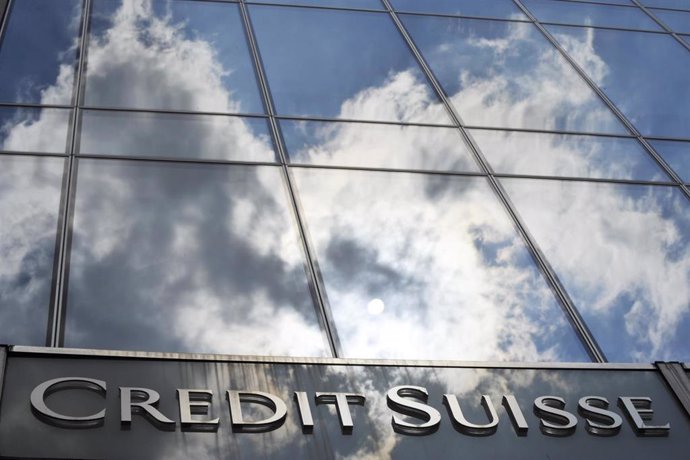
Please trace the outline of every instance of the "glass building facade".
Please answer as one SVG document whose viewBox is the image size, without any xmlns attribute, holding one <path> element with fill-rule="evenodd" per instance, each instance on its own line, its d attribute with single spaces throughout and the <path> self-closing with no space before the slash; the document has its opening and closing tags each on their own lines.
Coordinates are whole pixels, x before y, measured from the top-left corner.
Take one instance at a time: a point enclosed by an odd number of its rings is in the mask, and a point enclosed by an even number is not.
<svg viewBox="0 0 690 460">
<path fill-rule="evenodd" d="M 605 3 L 550 0 L 302 0 L 287 1 L 115 0 L 11 0 L 0 3 L 4 12 L 0 42 L 0 343 L 71 348 L 334 358 L 506 362 L 615 362 L 690 361 L 690 0 L 609 0 Z"/>
</svg>

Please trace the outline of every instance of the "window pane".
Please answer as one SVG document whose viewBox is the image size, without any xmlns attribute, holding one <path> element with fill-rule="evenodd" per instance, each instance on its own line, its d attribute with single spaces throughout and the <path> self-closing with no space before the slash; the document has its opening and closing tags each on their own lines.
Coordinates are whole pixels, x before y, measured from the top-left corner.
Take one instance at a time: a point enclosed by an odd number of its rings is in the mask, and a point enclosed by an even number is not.
<svg viewBox="0 0 690 460">
<path fill-rule="evenodd" d="M 690 142 L 662 141 L 658 141 L 649 141 L 654 148 L 680 177 L 685 183 L 690 183 Z"/>
<path fill-rule="evenodd" d="M 663 10 L 652 10 L 653 14 L 668 26 L 675 32 L 681 32 L 690 33 L 690 12 L 673 11 Z"/>
<path fill-rule="evenodd" d="M 458 129 L 450 128 L 337 122 L 335 123 L 280 120 L 281 126 L 291 163 L 385 168 L 468 171 L 480 171 L 463 140 Z"/>
<path fill-rule="evenodd" d="M 676 187 L 548 181 L 541 180 L 501 179 L 520 214 L 553 267 L 610 361 L 617 362 L 649 362 L 653 360 L 686 360 L 690 358 L 690 211 L 689 201 Z"/>
<path fill-rule="evenodd" d="M 306 115 L 350 119 L 449 123 L 450 119 L 388 15 L 375 13 L 295 8 L 251 6 L 250 10 L 267 76 L 278 113 L 284 115 Z"/>
<path fill-rule="evenodd" d="M 302 251 L 287 202 L 279 167 L 258 167 L 230 165 L 198 165 L 82 159 L 79 166 L 70 270 L 65 344 L 74 347 L 267 355 L 323 356 L 328 354 L 308 285 Z"/>
<path fill-rule="evenodd" d="M 641 0 L 641 3 L 646 6 L 656 7 L 671 8 L 687 10 L 690 10 L 690 0 Z"/>
<path fill-rule="evenodd" d="M 624 129 L 599 98 L 576 73 L 555 48 L 550 45 L 532 24 L 520 23 L 403 15 L 403 21 L 451 100 L 467 124 L 481 126 L 616 133 L 625 133 Z"/>
<path fill-rule="evenodd" d="M 380 0 L 244 0 L 248 3 L 262 3 L 285 4 L 302 5 L 317 6 L 332 7 L 355 8 L 370 9 L 383 10 L 384 8 Z"/>
<path fill-rule="evenodd" d="M 56 239 L 64 163 L 64 159 L 0 155 L 0 253 L 2 262 L 0 268 L 0 342 L 21 345 L 45 345 Z"/>
<path fill-rule="evenodd" d="M 216 2 L 148 0 L 94 0 L 91 13 L 91 26 L 86 75 L 85 101 L 88 106 L 101 106 L 200 111 L 229 113 L 248 112 L 264 112 L 237 4 Z"/>
<path fill-rule="evenodd" d="M 669 35 L 638 32 L 555 26 L 546 26 L 559 41 L 620 109 L 643 134 L 674 137 L 690 137 L 690 113 L 687 102 L 690 98 L 690 53 Z"/>
<path fill-rule="evenodd" d="M 496 173 L 577 177 L 670 181 L 670 179 L 635 139 L 593 136 L 567 135 L 480 130 L 471 130 L 472 135 Z"/>
<path fill-rule="evenodd" d="M 12 2 L 0 50 L 0 102 L 20 102 L 46 104 L 71 104 L 76 66 L 82 1 L 78 0 L 24 0 Z"/>
<path fill-rule="evenodd" d="M 398 173 L 305 169 L 295 168 L 294 172 L 309 230 L 345 356 L 355 358 L 453 359 L 470 360 L 542 360 L 573 361 L 588 360 L 568 322 L 517 233 L 484 178 Z"/>
<path fill-rule="evenodd" d="M 539 21 L 544 22 L 612 27 L 655 30 L 663 30 L 650 17 L 637 7 L 622 7 L 603 5 L 546 0 L 523 0 L 523 3 Z"/>
<path fill-rule="evenodd" d="M 511 0 L 488 0 L 483 1 L 469 0 L 391 0 L 392 5 L 396 10 L 401 11 L 429 13 L 437 13 L 455 15 L 485 17 L 504 19 L 528 19 Z"/>
<path fill-rule="evenodd" d="M 272 145 L 267 120 L 260 118 L 245 118 L 224 116 L 119 112 L 87 110 L 83 112 L 80 147 L 80 152 L 86 154 L 155 156 L 164 157 L 273 162 L 276 158 Z"/>
<path fill-rule="evenodd" d="M 44 109 L 24 107 L 0 107 L 0 150 L 22 152 L 65 153 L 67 148 L 68 127 L 70 126 L 70 110 L 60 109 Z"/>
</svg>

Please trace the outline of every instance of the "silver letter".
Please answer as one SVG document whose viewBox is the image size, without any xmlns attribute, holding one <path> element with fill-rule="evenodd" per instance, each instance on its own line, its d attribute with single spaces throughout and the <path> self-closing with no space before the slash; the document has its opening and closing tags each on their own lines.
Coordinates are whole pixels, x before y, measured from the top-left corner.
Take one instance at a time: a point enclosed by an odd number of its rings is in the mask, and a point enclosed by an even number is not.
<svg viewBox="0 0 690 460">
<path fill-rule="evenodd" d="M 444 394 L 444 400 L 452 417 L 454 426 L 461 432 L 476 436 L 483 436 L 490 435 L 496 432 L 499 420 L 490 397 L 486 395 L 481 396 L 481 403 L 487 415 L 490 420 L 488 424 L 480 425 L 469 422 L 465 417 L 462 411 L 455 395 L 449 394 Z"/>
<path fill-rule="evenodd" d="M 193 428 L 194 426 L 214 429 L 219 423 L 219 417 L 212 420 L 196 420 L 192 418 L 192 412 L 203 414 L 208 414 L 211 400 L 213 395 L 211 391 L 198 389 L 178 389 L 177 394 L 179 402 L 180 422 L 183 427 Z"/>
<path fill-rule="evenodd" d="M 433 407 L 418 402 L 405 399 L 405 397 L 412 397 L 420 400 L 424 402 L 428 401 L 428 393 L 425 388 L 416 386 L 398 386 L 389 390 L 387 394 L 387 403 L 388 407 L 402 414 L 424 419 L 428 419 L 425 423 L 417 425 L 409 423 L 394 415 L 392 418 L 392 425 L 395 431 L 400 433 L 414 435 L 423 435 L 432 433 L 438 429 L 441 419 L 440 413 Z"/>
<path fill-rule="evenodd" d="M 34 388 L 30 396 L 30 402 L 33 409 L 40 414 L 55 422 L 67 422 L 67 424 L 75 424 L 87 426 L 91 425 L 95 426 L 101 424 L 105 416 L 105 409 L 93 415 L 78 417 L 59 414 L 48 408 L 45 402 L 45 396 L 58 390 L 53 387 L 62 383 L 69 383 L 68 387 L 77 387 L 76 383 L 82 383 L 78 387 L 101 393 L 105 396 L 106 390 L 106 382 L 99 380 L 81 377 L 67 377 L 65 378 L 58 378 L 46 381 L 40 384 Z"/>
<path fill-rule="evenodd" d="M 633 423 L 635 432 L 637 436 L 668 436 L 670 429 L 670 423 L 659 426 L 646 425 L 644 421 L 652 418 L 653 411 L 651 408 L 652 400 L 648 397 L 621 397 L 618 398 L 619 406 L 624 409 Z"/>
<path fill-rule="evenodd" d="M 365 396 L 361 394 L 349 393 L 325 393 L 317 392 L 315 398 L 316 404 L 334 404 L 335 402 L 342 430 L 346 432 L 351 432 L 353 428 L 353 423 L 349 407 L 349 403 L 361 405 L 364 405 L 365 401 Z"/>
<path fill-rule="evenodd" d="M 272 394 L 258 391 L 239 391 L 227 390 L 227 396 L 231 418 L 232 426 L 234 431 L 247 431 L 258 432 L 269 431 L 279 427 L 285 420 L 287 412 L 287 408 L 283 400 Z M 263 420 L 251 422 L 244 420 L 242 413 L 241 402 L 256 403 L 266 406 L 274 412 L 272 416 Z"/>
<path fill-rule="evenodd" d="M 534 412 L 540 419 L 540 428 L 544 434 L 555 436 L 567 436 L 574 433 L 576 429 L 577 421 L 576 417 L 567 411 L 562 410 L 565 406 L 565 402 L 562 398 L 554 396 L 542 396 L 535 399 L 534 406 Z M 551 420 L 560 422 L 563 424 L 556 424 L 545 421 L 542 417 L 550 418 Z M 550 402 L 555 405 L 549 405 Z"/>
<path fill-rule="evenodd" d="M 580 399 L 578 403 L 578 411 L 586 420 L 586 430 L 593 435 L 604 436 L 612 436 L 617 434 L 620 430 L 622 424 L 622 420 L 620 416 L 614 412 L 605 409 L 610 405 L 606 398 L 595 396 L 585 396 Z M 596 423 L 591 419 L 601 422 L 608 422 L 608 424 Z M 598 403 L 595 406 L 594 402 Z"/>
<path fill-rule="evenodd" d="M 504 395 L 503 398 L 502 403 L 509 415 L 514 428 L 518 436 L 526 436 L 528 432 L 528 425 L 523 413 L 520 408 L 515 397 L 512 395 Z"/>
<path fill-rule="evenodd" d="M 302 426 L 304 432 L 310 432 L 313 430 L 314 424 L 310 406 L 308 398 L 306 392 L 296 391 L 294 393 L 294 398 L 298 406 L 299 413 Z"/>
<path fill-rule="evenodd" d="M 130 425 L 132 421 L 132 409 L 147 414 L 153 419 L 154 425 L 164 429 L 175 429 L 175 422 L 169 419 L 160 412 L 154 406 L 160 401 L 160 396 L 156 391 L 145 388 L 140 388 L 120 387 L 121 409 L 121 423 L 125 425 Z M 132 394 L 145 395 L 146 400 L 133 402 L 132 398 Z"/>
</svg>

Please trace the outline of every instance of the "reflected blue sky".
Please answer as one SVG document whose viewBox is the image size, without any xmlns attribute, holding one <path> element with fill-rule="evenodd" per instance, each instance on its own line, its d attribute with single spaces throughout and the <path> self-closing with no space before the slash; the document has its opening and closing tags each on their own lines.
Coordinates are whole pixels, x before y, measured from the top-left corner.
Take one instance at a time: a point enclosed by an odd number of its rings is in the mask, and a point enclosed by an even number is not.
<svg viewBox="0 0 690 460">
<path fill-rule="evenodd" d="M 435 13 L 504 19 L 528 19 L 511 0 L 490 0 L 486 1 L 464 0 L 391 0 L 392 7 L 399 11 L 430 13 Z"/>
<path fill-rule="evenodd" d="M 65 160 L 61 158 L 43 158 L 0 155 L 0 260 L 0 343 L 34 345 L 45 346 L 52 274 L 63 172 Z"/>
<path fill-rule="evenodd" d="M 333 7 L 354 8 L 384 10 L 385 8 L 380 0 L 245 0 L 249 3 L 261 3 L 284 4 Z"/>
<path fill-rule="evenodd" d="M 638 7 L 623 7 L 552 0 L 522 0 L 524 4 L 540 22 L 552 22 L 556 23 L 640 29 L 662 31 L 661 27 Z"/>
<path fill-rule="evenodd" d="M 519 213 L 551 264 L 610 361 L 615 362 L 648 362 L 656 360 L 690 360 L 690 202 L 676 187 L 585 183 L 544 180 L 500 179 Z"/>
<path fill-rule="evenodd" d="M 467 125 L 513 128 L 528 128 L 544 130 L 563 130 L 587 132 L 625 133 L 625 129 L 565 60 L 532 24 L 465 19 L 401 15 L 402 20 L 453 104 Z"/>
<path fill-rule="evenodd" d="M 87 57 L 85 91 L 85 105 L 90 106 L 105 106 L 183 110 L 231 113 L 243 112 L 262 113 L 263 109 L 238 6 L 231 3 L 176 0 L 94 0 L 91 12 L 91 26 Z"/>
<path fill-rule="evenodd" d="M 576 177 L 670 181 L 670 179 L 636 139 L 625 138 L 502 131 L 474 129 L 470 131 L 495 173 Z"/>
<path fill-rule="evenodd" d="M 668 26 L 675 32 L 681 32 L 690 33 L 690 11 L 686 12 L 678 11 L 660 10 L 651 10 L 653 14 Z M 690 3 L 688 7 L 690 10 Z"/>
<path fill-rule="evenodd" d="M 79 165 L 70 264 L 65 346 L 77 347 L 140 350 L 225 353 L 230 354 L 320 356 L 329 354 L 308 286 L 303 254 L 278 167 L 221 166 L 81 159 Z"/>
<path fill-rule="evenodd" d="M 451 121 L 388 14 L 250 5 L 250 14 L 256 33 L 258 44 L 277 112 L 281 115 L 304 115 L 348 119 L 442 123 L 446 124 Z"/>
<path fill-rule="evenodd" d="M 293 169 L 308 229 L 345 357 L 354 358 L 375 358 L 546 361 L 579 361 L 588 359 L 553 295 L 484 178 L 456 177 L 419 174 L 307 169 Z"/>
<path fill-rule="evenodd" d="M 0 102 L 16 102 L 54 104 L 71 104 L 77 54 L 82 2 L 78 0 L 23 0 L 13 2 L 0 49 Z"/>
<path fill-rule="evenodd" d="M 646 6 L 654 7 L 671 8 L 679 9 L 684 10 L 690 10 L 690 1 L 686 0 L 642 0 L 639 2 Z"/>
<path fill-rule="evenodd" d="M 20 107 L 0 107 L 0 150 L 20 152 L 65 153 L 67 149 L 68 129 L 70 122 L 71 111 L 66 109 L 60 109 Z"/>
<path fill-rule="evenodd" d="M 687 102 L 690 98 L 690 53 L 669 35 L 638 32 L 555 26 L 545 26 L 549 30 L 579 64 L 643 135 L 651 135 L 690 138 L 690 113 Z"/>
<path fill-rule="evenodd" d="M 680 177 L 685 183 L 690 183 L 690 142 L 667 141 L 655 140 L 651 140 L 649 141 L 654 148 Z"/>
</svg>

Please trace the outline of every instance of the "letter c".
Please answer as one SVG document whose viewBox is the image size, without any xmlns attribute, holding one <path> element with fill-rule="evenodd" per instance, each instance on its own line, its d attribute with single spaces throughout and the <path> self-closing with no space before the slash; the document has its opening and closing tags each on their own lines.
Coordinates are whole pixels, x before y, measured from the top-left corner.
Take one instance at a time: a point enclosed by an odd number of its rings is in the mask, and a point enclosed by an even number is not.
<svg viewBox="0 0 690 460">
<path fill-rule="evenodd" d="M 49 380 L 42 383 L 35 387 L 31 393 L 30 400 L 32 408 L 40 414 L 51 420 L 59 422 L 84 422 L 91 425 L 104 419 L 106 411 L 105 409 L 95 414 L 81 417 L 69 416 L 58 413 L 48 408 L 45 402 L 45 396 L 58 390 L 53 388 L 58 384 L 68 383 L 72 386 L 79 383 L 78 387 L 93 391 L 99 392 L 105 396 L 106 390 L 106 382 L 99 380 L 82 377 L 68 377 Z"/>
</svg>

